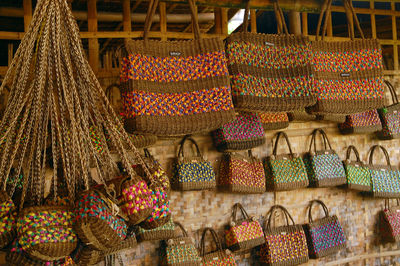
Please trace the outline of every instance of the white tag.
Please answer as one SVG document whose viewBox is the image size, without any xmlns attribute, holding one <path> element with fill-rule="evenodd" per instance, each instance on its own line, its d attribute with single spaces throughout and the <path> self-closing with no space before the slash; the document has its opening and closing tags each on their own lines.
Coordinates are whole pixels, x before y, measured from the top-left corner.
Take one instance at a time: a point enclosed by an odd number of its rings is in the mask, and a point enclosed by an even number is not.
<svg viewBox="0 0 400 266">
<path fill-rule="evenodd" d="M 379 169 L 384 172 L 387 170 L 385 169 Z"/>
<path fill-rule="evenodd" d="M 197 160 L 193 160 L 190 162 L 194 163 L 197 163 Z"/>
<path fill-rule="evenodd" d="M 396 212 L 400 212 L 400 210 L 396 210 Z"/>
<path fill-rule="evenodd" d="M 182 245 L 185 244 L 185 241 L 180 241 L 181 246 Z"/>
<path fill-rule="evenodd" d="M 340 76 L 343 77 L 350 77 L 350 73 L 342 72 L 344 73 L 340 73 Z"/>
<path fill-rule="evenodd" d="M 287 157 L 283 157 L 283 160 L 287 160 Z"/>
<path fill-rule="evenodd" d="M 266 42 L 265 41 L 265 45 L 270 46 L 274 46 L 274 43 Z"/>
<path fill-rule="evenodd" d="M 177 51 L 170 51 L 169 55 L 170 53 L 170 56 L 180 56 L 181 54 L 181 52 Z"/>
<path fill-rule="evenodd" d="M 397 114 L 397 110 L 394 110 L 393 113 L 396 114 Z"/>
<path fill-rule="evenodd" d="M 288 232 L 282 232 L 279 234 L 284 235 L 288 234 L 286 233 Z"/>
<path fill-rule="evenodd" d="M 357 164 L 353 165 L 356 167 L 359 167 L 359 165 Z"/>
<path fill-rule="evenodd" d="M 215 261 L 219 260 L 219 257 L 215 257 L 211 260 Z"/>
<path fill-rule="evenodd" d="M 323 153 L 326 155 L 328 155 L 330 153 L 326 151 L 326 152 Z"/>
</svg>

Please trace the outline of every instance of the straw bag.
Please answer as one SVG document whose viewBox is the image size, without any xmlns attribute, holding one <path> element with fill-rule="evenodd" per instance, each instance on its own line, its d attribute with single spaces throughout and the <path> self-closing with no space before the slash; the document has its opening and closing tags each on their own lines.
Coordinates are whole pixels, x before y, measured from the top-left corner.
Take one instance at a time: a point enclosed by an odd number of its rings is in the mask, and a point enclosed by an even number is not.
<svg viewBox="0 0 400 266">
<path fill-rule="evenodd" d="M 225 233 L 226 244 L 228 248 L 232 251 L 247 250 L 260 245 L 265 242 L 263 233 L 262 228 L 259 222 L 254 217 L 250 217 L 240 203 L 236 203 L 232 209 L 232 214 L 231 221 Z M 240 210 L 242 215 L 242 219 L 237 219 L 237 211 Z"/>
<path fill-rule="evenodd" d="M 267 215 L 267 223 L 264 231 L 265 239 L 265 244 L 261 246 L 260 253 L 260 261 L 269 265 L 296 265 L 304 263 L 308 261 L 308 254 L 306 236 L 301 225 L 296 225 L 292 217 L 284 207 L 279 205 L 273 205 Z M 275 218 L 276 211 L 280 209 L 283 213 L 286 220 L 286 225 L 276 227 L 272 227 L 272 218 Z M 289 224 L 291 220 L 292 224 Z"/>
<path fill-rule="evenodd" d="M 0 194 L 0 250 L 12 242 L 16 236 L 16 207 L 6 191 L 2 191 Z"/>
<path fill-rule="evenodd" d="M 396 199 L 398 205 L 394 206 L 390 206 L 390 199 L 385 199 L 385 206 L 384 210 L 380 212 L 379 219 L 379 228 L 381 237 L 384 241 L 389 242 L 400 242 L 400 210 L 399 199 Z"/>
<path fill-rule="evenodd" d="M 214 229 L 208 227 L 204 229 L 200 243 L 200 252 L 202 259 L 202 265 L 205 266 L 235 266 L 237 265 L 233 256 L 229 250 L 223 250 L 222 245 L 219 239 L 217 234 L 214 230 Z M 206 254 L 206 250 L 205 237 L 207 232 L 210 232 L 217 250 L 211 252 Z"/>
<path fill-rule="evenodd" d="M 105 256 L 103 251 L 96 250 L 88 246 L 82 244 L 74 251 L 75 252 L 71 255 L 74 261 L 77 265 L 87 265 L 87 266 L 91 265 L 95 265 L 99 263 L 103 260 Z"/>
<path fill-rule="evenodd" d="M 77 236 L 72 227 L 73 223 L 73 213 L 68 207 L 62 206 L 36 206 L 22 209 L 17 220 L 17 225 L 18 243 L 23 251 L 33 258 L 46 261 L 53 261 L 67 256 L 76 248 L 78 240 Z"/>
<path fill-rule="evenodd" d="M 365 112 L 348 115 L 346 117 L 346 121 L 343 123 L 337 125 L 339 129 L 342 134 L 365 133 L 373 133 L 378 131 L 382 129 L 382 125 L 377 110 L 373 109 Z"/>
<path fill-rule="evenodd" d="M 249 9 L 249 1 L 246 1 L 246 7 L 242 30 L 244 31 L 231 34 L 227 39 L 227 48 L 226 48 L 231 79 L 232 93 L 235 107 L 241 109 L 253 111 L 288 111 L 297 110 L 311 105 L 315 103 L 315 99 L 311 94 L 311 88 L 313 80 L 311 65 L 311 45 L 308 37 L 289 34 L 283 16 L 283 12 L 279 7 L 277 1 L 273 1 L 278 22 L 281 21 L 285 32 L 284 34 L 257 34 L 247 32 Z"/>
<path fill-rule="evenodd" d="M 264 165 L 265 167 L 266 176 L 267 190 L 281 191 L 286 190 L 291 190 L 306 187 L 309 185 L 309 182 L 305 165 L 302 158 L 297 154 L 293 153 L 292 148 L 290 142 L 286 133 L 282 132 L 278 132 L 276 136 L 276 140 L 273 148 L 273 152 L 271 156 L 267 157 Z M 290 153 L 286 154 L 277 155 L 278 142 L 281 136 L 283 136 L 288 146 Z"/>
<path fill-rule="evenodd" d="M 389 155 L 386 149 L 382 146 L 378 145 L 374 145 L 371 149 L 369 159 L 369 163 L 368 167 L 370 172 L 372 187 L 372 192 L 374 197 L 393 198 L 400 198 L 400 172 L 397 167 L 391 166 Z M 373 156 L 376 149 L 381 149 L 384 154 L 387 164 L 388 165 L 377 165 L 373 164 Z"/>
<path fill-rule="evenodd" d="M 167 241 L 163 241 L 161 244 L 161 265 L 174 266 L 181 266 L 192 265 L 194 266 L 201 265 L 201 259 L 191 237 L 188 236 L 188 234 L 181 223 L 175 222 L 175 225 L 179 227 L 183 233 L 183 237 L 172 238 Z"/>
<path fill-rule="evenodd" d="M 121 79 L 123 104 L 128 124 L 132 125 L 133 129 L 138 132 L 160 135 L 184 135 L 213 130 L 234 119 L 234 113 L 227 65 L 225 56 L 224 45 L 220 38 L 212 38 L 202 39 L 196 12 L 195 0 L 188 0 L 193 21 L 195 40 L 181 41 L 163 41 L 149 40 L 148 37 L 158 0 L 152 0 L 149 5 L 144 28 L 144 40 L 129 40 L 126 44 L 126 50 L 127 56 L 122 60 Z"/>
<path fill-rule="evenodd" d="M 393 104 L 380 109 L 378 109 L 379 114 L 382 124 L 383 129 L 377 133 L 378 138 L 386 140 L 389 139 L 400 138 L 400 104 L 397 96 L 396 91 L 392 85 L 387 80 L 386 83 L 389 88 L 392 98 Z"/>
<path fill-rule="evenodd" d="M 137 237 L 138 241 L 142 241 L 161 240 L 165 240 L 176 237 L 175 236 L 174 230 L 175 232 L 175 224 L 171 216 L 168 221 L 164 224 L 156 228 L 152 229 L 146 229 L 139 226 L 137 230 Z"/>
<path fill-rule="evenodd" d="M 235 120 L 222 126 L 222 127 L 212 132 L 213 140 L 214 144 L 219 152 L 233 150 L 244 150 L 259 146 L 265 144 L 265 135 L 263 127 L 260 118 L 257 114 L 251 113 L 239 113 Z"/>
<path fill-rule="evenodd" d="M 304 160 L 310 181 L 311 185 L 318 187 L 325 187 L 336 186 L 341 185 L 346 183 L 346 175 L 344 167 L 339 157 L 336 153 L 332 148 L 328 138 L 325 132 L 321 129 L 315 129 L 312 134 L 312 138 L 310 143 L 309 152 L 305 155 Z M 316 137 L 319 131 L 320 135 L 321 134 L 324 145 L 324 149 L 317 151 L 316 146 Z M 314 144 L 314 151 L 312 151 L 312 147 Z"/>
<path fill-rule="evenodd" d="M 371 192 L 371 178 L 370 173 L 368 168 L 361 160 L 358 152 L 355 146 L 351 145 L 347 148 L 346 155 L 346 159 L 343 163 L 345 168 L 347 179 L 347 187 L 354 190 Z M 351 161 L 350 159 L 351 151 L 353 151 L 356 157 L 356 161 Z"/>
<path fill-rule="evenodd" d="M 328 113 L 346 114 L 362 112 L 368 110 L 379 108 L 384 105 L 384 85 L 383 74 L 382 51 L 378 40 L 374 39 L 365 39 L 355 12 L 351 0 L 343 0 L 349 27 L 351 40 L 347 41 L 338 41 L 328 42 L 324 40 L 328 21 L 331 15 L 331 8 L 332 0 L 326 0 L 322 7 L 317 27 L 316 40 L 313 44 L 313 65 L 315 73 L 315 79 L 313 87 L 313 92 L 317 99 L 316 105 L 311 108 L 312 111 Z M 361 40 L 354 40 L 354 22 L 361 35 Z M 319 37 L 322 21 L 325 15 L 323 26 L 322 38 Z"/>
<path fill-rule="evenodd" d="M 346 247 L 346 241 L 344 233 L 341 225 L 336 215 L 329 216 L 329 212 L 327 207 L 322 201 L 318 200 L 311 200 L 309 207 L 309 211 L 308 215 L 309 219 L 309 223 L 305 225 L 305 230 L 307 238 L 307 242 L 309 250 L 310 257 L 315 258 L 320 258 L 337 252 L 342 249 Z M 312 208 L 314 203 L 321 205 L 325 213 L 325 217 L 314 221 L 312 217 Z"/>
<path fill-rule="evenodd" d="M 251 150 L 248 151 L 248 156 L 245 156 L 238 154 L 227 153 L 223 154 L 220 165 L 218 183 L 218 188 L 224 191 L 242 193 L 262 193 L 266 191 L 266 184 L 265 175 L 262 162 L 257 158 L 252 155 Z"/>
<path fill-rule="evenodd" d="M 214 170 L 210 162 L 204 159 L 196 142 L 193 138 L 189 137 L 185 137 L 180 143 L 178 154 L 174 164 L 174 173 L 173 186 L 175 189 L 184 191 L 191 190 L 199 190 L 212 189 L 216 187 L 216 179 L 215 175 Z M 196 148 L 197 155 L 193 156 L 184 156 L 184 145 L 186 141 L 190 141 Z"/>
<path fill-rule="evenodd" d="M 289 126 L 289 121 L 288 114 L 284 112 L 275 113 L 271 112 L 261 112 L 257 114 L 260 118 L 264 130 L 274 130 L 286 128 Z"/>
</svg>

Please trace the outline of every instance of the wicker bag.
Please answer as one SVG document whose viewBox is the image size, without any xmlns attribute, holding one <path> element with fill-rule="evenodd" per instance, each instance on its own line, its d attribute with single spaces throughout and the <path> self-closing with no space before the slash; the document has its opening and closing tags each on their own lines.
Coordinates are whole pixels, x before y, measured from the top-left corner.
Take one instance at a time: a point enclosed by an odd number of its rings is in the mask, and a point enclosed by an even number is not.
<svg viewBox="0 0 400 266">
<path fill-rule="evenodd" d="M 252 155 L 251 150 L 248 151 L 248 156 L 244 156 L 239 154 L 225 153 L 222 157 L 220 165 L 218 183 L 218 188 L 223 191 L 242 193 L 262 193 L 266 191 L 266 184 L 265 175 L 262 162 L 257 158 Z"/>
<path fill-rule="evenodd" d="M 400 242 L 400 204 L 399 199 L 396 199 L 398 205 L 394 206 L 390 206 L 389 199 L 385 199 L 385 206 L 384 210 L 380 212 L 379 219 L 379 229 L 381 237 L 384 241 L 389 242 Z"/>
<path fill-rule="evenodd" d="M 276 12 L 277 20 L 282 22 L 285 34 L 257 34 L 247 32 L 249 8 L 249 1 L 245 1 L 247 2 L 244 18 L 242 30 L 244 31 L 231 34 L 227 39 L 227 50 L 228 63 L 231 76 L 231 82 L 233 98 L 235 107 L 242 109 L 253 111 L 290 111 L 300 109 L 315 103 L 314 97 L 311 94 L 311 88 L 313 80 L 311 65 L 311 45 L 308 37 L 288 34 L 282 11 L 279 7 L 277 1 L 274 1 L 274 7 Z"/>
<path fill-rule="evenodd" d="M 291 145 L 288 137 L 286 133 L 282 132 L 277 132 L 276 139 L 272 155 L 266 158 L 264 165 L 265 169 L 266 175 L 267 190 L 280 191 L 286 190 L 290 190 L 307 187 L 309 184 L 306 168 L 302 158 L 297 154 L 293 153 Z M 278 142 L 281 136 L 283 136 L 288 146 L 290 153 L 277 155 Z"/>
<path fill-rule="evenodd" d="M 286 128 L 289 126 L 289 118 L 287 113 L 285 112 L 279 112 L 275 113 L 271 112 L 261 112 L 257 114 L 259 116 L 264 129 L 265 130 L 276 130 Z"/>
<path fill-rule="evenodd" d="M 330 17 L 332 1 L 326 0 L 322 7 L 317 27 L 316 40 L 313 44 L 313 65 L 315 73 L 315 79 L 313 87 L 313 92 L 317 99 L 317 103 L 311 110 L 318 112 L 342 114 L 358 113 L 373 109 L 379 108 L 384 105 L 384 85 L 383 74 L 382 51 L 378 40 L 374 39 L 365 39 L 355 12 L 351 0 L 343 0 L 349 27 L 351 40 L 347 41 L 340 41 L 328 42 L 324 40 L 324 35 L 326 34 L 327 24 Z M 361 35 L 361 40 L 354 40 L 354 22 Z M 319 38 L 322 21 L 325 15 L 323 26 L 322 39 Z"/>
<path fill-rule="evenodd" d="M 393 198 L 400 198 L 400 172 L 397 167 L 391 166 L 389 155 L 386 149 L 379 145 L 374 145 L 371 149 L 369 159 L 369 163 L 368 167 L 370 172 L 372 187 L 372 192 L 374 197 Z M 387 164 L 388 165 L 379 165 L 373 164 L 373 156 L 376 149 L 381 149 L 384 154 Z"/>
<path fill-rule="evenodd" d="M 202 265 L 205 266 L 235 266 L 237 265 L 233 256 L 229 250 L 223 250 L 222 245 L 219 239 L 217 234 L 214 230 L 214 229 L 208 227 L 204 229 L 200 243 L 200 252 L 202 259 Z M 206 250 L 205 237 L 207 232 L 211 232 L 210 233 L 216 246 L 217 250 L 211 252 L 206 254 Z"/>
<path fill-rule="evenodd" d="M 382 130 L 382 125 L 380 120 L 379 115 L 376 109 L 374 109 L 365 112 L 347 115 L 346 117 L 346 121 L 337 125 L 339 129 L 342 134 L 365 133 L 372 133 Z"/>
<path fill-rule="evenodd" d="M 296 225 L 292 217 L 284 207 L 279 205 L 274 205 L 267 214 L 266 227 L 264 231 L 265 239 L 265 244 L 261 246 L 260 253 L 260 261 L 269 265 L 296 265 L 304 263 L 308 261 L 308 254 L 306 236 L 302 226 L 300 225 Z M 272 219 L 275 217 L 277 210 L 281 210 L 283 213 L 286 220 L 286 225 L 274 227 L 272 225 Z M 289 224 L 291 220 L 292 224 Z"/>
<path fill-rule="evenodd" d="M 184 135 L 213 130 L 234 119 L 234 111 L 232 102 L 228 68 L 227 68 L 223 41 L 219 38 L 213 38 L 201 39 L 200 32 L 196 11 L 195 1 L 188 0 L 193 21 L 195 40 L 185 41 L 163 41 L 149 40 L 148 37 L 158 0 L 152 0 L 148 9 L 144 29 L 144 40 L 131 40 L 127 42 L 126 47 L 127 56 L 122 60 L 121 79 L 123 104 L 127 121 L 138 132 L 159 135 Z"/>
<path fill-rule="evenodd" d="M 172 238 L 167 241 L 163 241 L 161 245 L 161 265 L 174 266 L 181 266 L 179 265 L 185 266 L 190 265 L 197 266 L 201 265 L 201 259 L 191 237 L 188 236 L 188 234 L 182 225 L 182 224 L 175 222 L 175 225 L 179 227 L 183 233 L 183 237 Z"/>
<path fill-rule="evenodd" d="M 309 217 L 309 223 L 305 225 L 305 230 L 307 238 L 307 242 L 309 250 L 310 257 L 315 258 L 319 258 L 333 254 L 346 247 L 346 241 L 344 233 L 341 225 L 336 215 L 329 216 L 329 212 L 327 207 L 322 201 L 318 200 L 313 200 L 310 202 L 308 215 Z M 321 205 L 324 211 L 325 217 L 314 221 L 312 217 L 312 208 L 314 203 Z"/>
<path fill-rule="evenodd" d="M 190 137 L 185 137 L 180 143 L 180 147 L 178 152 L 178 156 L 175 161 L 174 166 L 174 178 L 172 184 L 175 189 L 184 191 L 191 190 L 199 190 L 212 189 L 216 187 L 216 179 L 214 170 L 210 162 L 204 159 L 201 153 L 198 145 L 194 139 Z M 184 145 L 186 141 L 190 141 L 196 148 L 197 155 L 193 156 L 184 156 Z"/>
<path fill-rule="evenodd" d="M 222 126 L 222 127 L 212 132 L 213 141 L 218 151 L 223 152 L 223 151 L 242 150 L 250 149 L 265 144 L 265 135 L 263 127 L 260 118 L 257 114 L 251 113 L 239 113 L 235 120 Z"/>
<path fill-rule="evenodd" d="M 171 216 L 168 221 L 164 224 L 156 228 L 152 229 L 146 229 L 139 226 L 137 229 L 137 237 L 138 241 L 142 241 L 161 240 L 165 240 L 176 237 L 175 236 L 175 224 L 173 220 Z"/>
<path fill-rule="evenodd" d="M 312 134 L 312 138 L 310 143 L 309 152 L 305 155 L 304 160 L 310 181 L 311 185 L 317 187 L 326 187 L 342 185 L 346 183 L 346 175 L 344 167 L 339 157 L 336 153 L 332 148 L 328 138 L 325 132 L 321 129 L 315 129 Z M 321 133 L 322 139 L 324 143 L 324 149 L 317 151 L 316 146 L 316 137 L 318 132 Z M 314 144 L 314 151 L 312 151 L 312 147 Z"/>
<path fill-rule="evenodd" d="M 22 209 L 17 220 L 17 225 L 18 243 L 23 251 L 33 258 L 46 261 L 53 261 L 67 256 L 76 248 L 78 240 L 76 234 L 73 229 L 73 213 L 68 207 L 60 206 L 36 206 Z"/>
<path fill-rule="evenodd" d="M 259 222 L 254 217 L 250 217 L 240 203 L 236 203 L 232 209 L 232 214 L 231 221 L 225 233 L 225 238 L 227 247 L 232 251 L 247 250 L 260 245 L 265 242 L 263 233 L 262 228 Z M 240 210 L 242 215 L 242 219 L 237 219 L 237 211 Z"/>
<path fill-rule="evenodd" d="M 378 111 L 382 124 L 382 130 L 377 133 L 379 139 L 389 140 L 388 139 L 400 138 L 400 104 L 397 96 L 396 91 L 392 85 L 392 84 L 386 81 L 387 86 L 388 85 L 392 98 L 393 104 L 377 110 Z"/>
<path fill-rule="evenodd" d="M 354 190 L 370 192 L 371 190 L 371 176 L 368 168 L 361 160 L 358 152 L 356 148 L 351 144 L 347 149 L 346 155 L 346 159 L 343 163 L 345 168 L 347 179 L 347 187 Z M 351 161 L 350 159 L 351 151 L 353 151 L 356 157 L 356 161 Z"/>
<path fill-rule="evenodd" d="M 12 242 L 16 236 L 16 207 L 13 202 L 13 201 L 9 196 L 6 191 L 1 191 L 0 194 L 0 250 Z"/>
</svg>

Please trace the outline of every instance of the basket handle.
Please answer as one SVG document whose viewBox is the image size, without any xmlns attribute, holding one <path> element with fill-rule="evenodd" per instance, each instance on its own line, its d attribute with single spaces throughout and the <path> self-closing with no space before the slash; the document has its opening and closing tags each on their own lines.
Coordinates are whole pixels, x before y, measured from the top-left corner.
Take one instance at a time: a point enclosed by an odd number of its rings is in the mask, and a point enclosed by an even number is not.
<svg viewBox="0 0 400 266">
<path fill-rule="evenodd" d="M 385 209 L 390 209 L 390 199 L 385 199 Z M 396 202 L 397 200 L 397 206 L 400 206 L 400 201 L 397 197 Z"/>
<path fill-rule="evenodd" d="M 314 204 L 314 203 L 316 204 L 320 204 L 318 205 L 322 206 L 323 210 L 325 214 L 325 217 L 329 217 L 329 211 L 327 207 L 324 203 L 323 201 L 319 200 L 311 200 L 308 209 L 309 209 L 308 213 L 309 219 L 309 223 L 311 223 L 313 222 L 312 213 L 312 208 Z"/>
<path fill-rule="evenodd" d="M 293 225 L 295 225 L 295 223 L 292 217 L 285 207 L 284 207 L 280 205 L 273 205 L 270 210 L 267 214 L 268 218 L 267 226 L 266 227 L 267 229 L 271 229 L 271 225 L 272 217 L 275 217 L 276 210 L 280 209 L 284 214 L 286 218 L 286 225 L 290 225 L 289 220 L 289 218 Z"/>
<path fill-rule="evenodd" d="M 369 159 L 369 164 L 372 165 L 373 165 L 373 157 L 375 150 L 379 149 L 383 152 L 388 166 L 391 168 L 391 164 L 389 155 L 387 151 L 383 146 L 379 145 L 374 145 L 371 149 Z"/>
<path fill-rule="evenodd" d="M 329 140 L 324 130 L 320 128 L 316 128 L 312 133 L 312 136 L 309 149 L 309 152 L 311 152 L 312 148 L 313 145 L 315 153 L 317 151 L 316 146 L 316 136 L 319 132 L 320 133 L 324 143 L 324 148 L 326 151 L 327 147 L 329 147 L 332 151 L 332 148 Z M 328 146 L 327 145 L 328 143 Z"/>
<path fill-rule="evenodd" d="M 207 232 L 210 232 L 211 235 L 213 240 L 216 245 L 217 249 L 217 251 L 222 251 L 222 245 L 219 239 L 217 234 L 213 228 L 207 227 L 203 231 L 200 243 L 200 253 L 202 257 L 204 257 L 206 249 L 205 248 L 205 237 Z"/>
<path fill-rule="evenodd" d="M 178 157 L 184 157 L 184 145 L 186 141 L 190 141 L 191 143 L 195 145 L 196 150 L 197 154 L 198 157 L 202 157 L 202 155 L 200 151 L 199 147 L 197 143 L 194 139 L 187 135 L 187 136 L 184 137 L 180 143 L 180 147 L 178 153 Z"/>
<path fill-rule="evenodd" d="M 188 237 L 189 236 L 187 232 L 181 223 L 175 221 L 174 224 L 180 228 L 184 237 Z"/>
<path fill-rule="evenodd" d="M 288 137 L 286 133 L 282 131 L 281 131 L 277 133 L 276 138 L 276 139 L 273 150 L 273 155 L 275 156 L 277 155 L 277 151 L 278 143 L 281 135 L 282 136 L 283 136 L 286 141 L 288 147 L 291 155 L 294 156 L 294 154 L 292 150 L 291 144 Z"/>
<path fill-rule="evenodd" d="M 235 203 L 232 209 L 232 221 L 236 223 L 237 221 L 237 219 L 236 218 L 238 209 L 240 209 L 241 212 L 244 219 L 250 219 L 250 217 L 247 213 L 246 211 L 240 203 Z"/>
<path fill-rule="evenodd" d="M 396 91 L 394 87 L 389 81 L 385 80 L 384 81 L 385 83 L 389 89 L 392 99 L 393 104 L 395 104 L 399 103 L 398 97 Z"/>
<path fill-rule="evenodd" d="M 355 146 L 351 145 L 349 146 L 348 147 L 346 151 L 346 160 L 349 160 L 351 155 L 352 150 L 353 152 L 354 153 L 356 157 L 356 161 L 361 163 L 362 162 L 360 158 L 359 153 Z"/>
</svg>

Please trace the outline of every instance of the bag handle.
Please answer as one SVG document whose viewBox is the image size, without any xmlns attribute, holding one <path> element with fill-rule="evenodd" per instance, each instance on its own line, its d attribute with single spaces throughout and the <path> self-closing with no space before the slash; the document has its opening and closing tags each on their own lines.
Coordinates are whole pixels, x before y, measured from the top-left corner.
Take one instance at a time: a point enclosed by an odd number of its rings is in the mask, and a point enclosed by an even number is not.
<svg viewBox="0 0 400 266">
<path fill-rule="evenodd" d="M 383 146 L 379 145 L 374 145 L 371 149 L 369 159 L 369 165 L 373 165 L 373 157 L 375 150 L 379 149 L 383 152 L 386 159 L 387 164 L 391 169 L 391 164 L 389 155 L 387 151 Z"/>
<path fill-rule="evenodd" d="M 143 149 L 145 157 L 145 158 L 149 158 L 152 159 L 153 157 L 150 152 L 147 148 L 145 148 Z"/>
<path fill-rule="evenodd" d="M 327 207 L 324 203 L 323 201 L 319 200 L 311 200 L 308 209 L 309 224 L 313 222 L 312 213 L 312 208 L 314 204 L 318 204 L 322 207 L 325 214 L 325 217 L 329 217 L 329 211 Z"/>
<path fill-rule="evenodd" d="M 184 145 L 186 141 L 190 141 L 191 143 L 195 145 L 196 150 L 197 154 L 198 157 L 202 157 L 202 155 L 200 151 L 199 147 L 197 143 L 194 139 L 189 136 L 185 136 L 180 143 L 180 147 L 178 153 L 178 157 L 184 157 Z"/>
<path fill-rule="evenodd" d="M 395 104 L 399 103 L 398 97 L 396 91 L 394 87 L 389 81 L 385 80 L 384 81 L 385 83 L 389 89 L 392 99 L 393 104 Z"/>
<path fill-rule="evenodd" d="M 385 199 L 385 209 L 390 209 L 390 199 Z M 399 206 L 400 208 L 400 201 L 397 197 L 396 202 L 397 200 L 397 206 Z"/>
<path fill-rule="evenodd" d="M 311 152 L 312 148 L 312 144 L 314 147 L 314 152 L 316 152 L 317 151 L 316 146 L 316 136 L 319 132 L 320 133 L 324 143 L 324 148 L 326 151 L 327 147 L 332 150 L 332 148 L 329 140 L 324 130 L 320 128 L 316 128 L 318 129 L 314 129 L 314 130 L 312 133 L 312 138 L 310 143 L 309 152 Z M 328 146 L 327 145 L 328 143 Z"/>
<path fill-rule="evenodd" d="M 281 131 L 276 134 L 276 139 L 273 150 L 273 155 L 276 156 L 277 154 L 278 140 L 279 142 L 280 136 L 283 136 L 286 141 L 288 147 L 291 155 L 294 156 L 294 154 L 292 150 L 291 144 L 288 137 L 286 133 L 282 131 Z"/>
<path fill-rule="evenodd" d="M 247 213 L 246 211 L 240 203 L 235 203 L 232 209 L 232 220 L 235 224 L 237 221 L 236 217 L 237 215 L 237 211 L 239 208 L 241 212 L 244 219 L 246 220 L 250 219 L 250 217 Z"/>
<path fill-rule="evenodd" d="M 216 245 L 217 249 L 216 251 L 223 251 L 221 242 L 219 239 L 217 234 L 213 228 L 207 227 L 203 231 L 200 243 L 200 254 L 202 258 L 203 256 L 204 258 L 206 249 L 205 248 L 205 237 L 207 232 L 210 232 L 211 235 L 213 240 Z"/>
<path fill-rule="evenodd" d="M 276 210 L 280 209 L 285 216 L 286 220 L 286 225 L 288 226 L 290 225 L 289 218 L 293 225 L 295 225 L 295 223 L 292 217 L 285 207 L 284 207 L 281 205 L 273 205 L 270 210 L 267 214 L 268 216 L 269 214 L 268 221 L 266 228 L 269 229 L 271 229 L 271 225 L 272 217 L 275 217 Z"/>
<path fill-rule="evenodd" d="M 174 224 L 180 228 L 184 237 L 189 237 L 188 233 L 187 232 L 181 223 L 175 221 Z"/>
<path fill-rule="evenodd" d="M 355 146 L 352 145 L 348 146 L 348 147 L 346 151 L 346 160 L 349 160 L 351 155 L 352 150 L 355 155 L 356 157 L 356 162 L 360 162 L 360 163 L 362 162 L 360 158 L 359 153 Z"/>
</svg>

